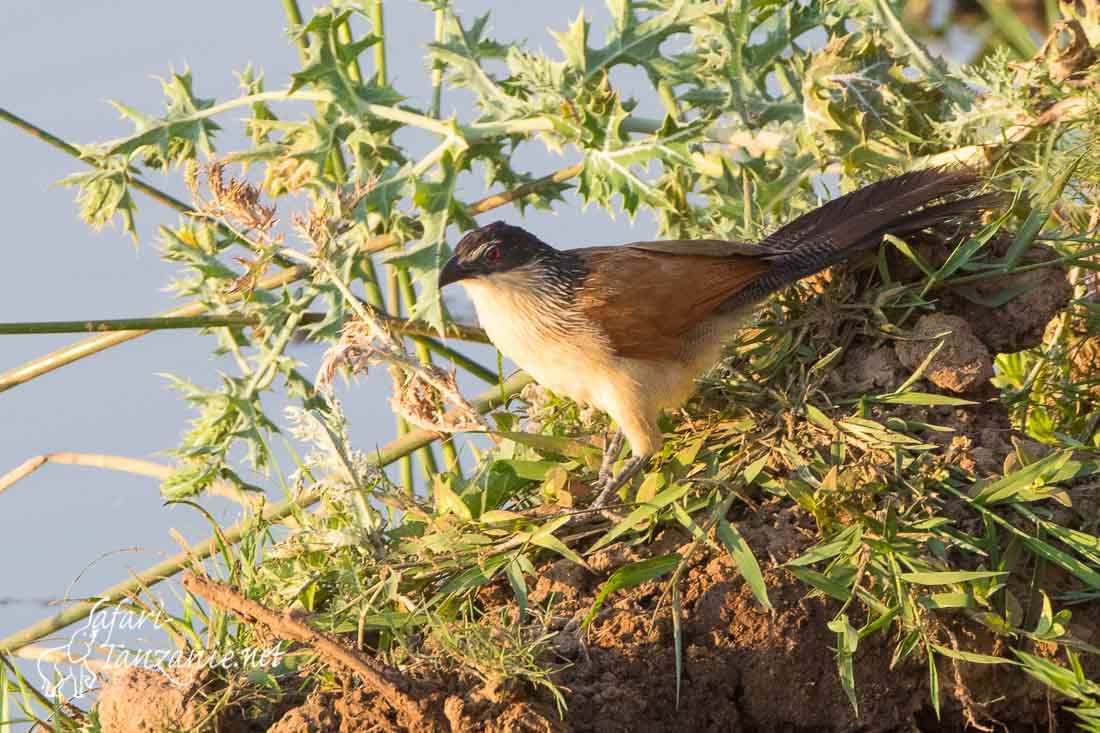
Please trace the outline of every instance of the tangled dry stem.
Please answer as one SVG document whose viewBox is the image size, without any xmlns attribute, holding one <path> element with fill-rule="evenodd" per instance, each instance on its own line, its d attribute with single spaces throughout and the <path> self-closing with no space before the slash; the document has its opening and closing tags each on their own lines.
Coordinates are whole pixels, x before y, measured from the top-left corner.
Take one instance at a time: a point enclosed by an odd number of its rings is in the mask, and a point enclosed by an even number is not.
<svg viewBox="0 0 1100 733">
<path fill-rule="evenodd" d="M 195 213 L 206 218 L 231 223 L 242 229 L 268 235 L 277 222 L 275 205 L 266 206 L 262 203 L 260 190 L 246 180 L 225 176 L 225 161 L 215 161 L 201 166 L 193 162 L 186 168 L 184 178 L 194 204 Z M 205 198 L 200 194 L 199 172 L 205 173 L 209 197 Z"/>
<path fill-rule="evenodd" d="M 344 326 L 340 340 L 325 353 L 317 378 L 317 389 L 323 394 L 331 394 L 332 382 L 340 366 L 345 365 L 354 373 L 365 373 L 375 364 L 388 362 L 394 387 L 391 405 L 395 412 L 417 427 L 435 432 L 454 433 L 489 429 L 487 422 L 460 392 L 453 372 L 420 362 L 405 350 L 403 344 L 392 335 L 376 312 L 363 306 L 358 320 L 350 321 Z M 456 409 L 447 413 L 442 407 L 447 403 Z"/>
</svg>

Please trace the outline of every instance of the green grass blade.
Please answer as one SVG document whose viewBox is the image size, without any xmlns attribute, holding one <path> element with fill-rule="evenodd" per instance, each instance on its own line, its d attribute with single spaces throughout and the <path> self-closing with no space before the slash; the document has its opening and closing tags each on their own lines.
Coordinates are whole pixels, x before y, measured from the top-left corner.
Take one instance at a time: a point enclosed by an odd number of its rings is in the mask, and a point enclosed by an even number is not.
<svg viewBox="0 0 1100 733">
<path fill-rule="evenodd" d="M 828 576 L 806 567 L 794 567 L 787 569 L 790 573 L 803 582 L 826 594 L 830 597 L 842 602 L 846 602 L 852 597 L 848 584 L 839 582 Z"/>
<path fill-rule="evenodd" d="M 716 527 L 716 533 L 720 541 L 726 546 L 743 577 L 759 603 L 769 610 L 773 608 L 767 593 L 767 589 L 758 563 L 751 549 L 737 529 L 732 526 L 725 518 L 721 518 Z"/>
<path fill-rule="evenodd" d="M 859 641 L 859 635 L 857 631 L 850 623 L 846 614 L 841 614 L 827 624 L 828 628 L 837 634 L 837 645 L 835 651 L 835 658 L 841 683 L 845 693 L 853 709 L 855 717 L 859 718 L 859 709 L 855 686 L 853 660 Z"/>
<path fill-rule="evenodd" d="M 938 721 L 941 715 L 940 706 L 940 691 L 938 673 L 935 657 L 931 646 L 927 646 L 926 650 L 929 675 L 930 701 Z"/>
<path fill-rule="evenodd" d="M 583 458 L 588 455 L 599 457 L 601 453 L 599 449 L 585 442 L 572 438 L 517 432 L 494 432 L 492 434 L 535 449 L 541 452 L 558 454 L 573 458 Z"/>
<path fill-rule="evenodd" d="M 978 404 L 973 401 L 945 395 L 917 392 L 899 393 L 873 397 L 871 401 L 883 404 L 891 404 L 937 406 L 961 406 Z"/>
<path fill-rule="evenodd" d="M 675 694 L 676 708 L 679 708 L 682 687 L 683 663 L 682 624 L 681 618 L 682 612 L 682 601 L 678 579 L 674 576 L 671 585 L 671 606 L 673 629 L 674 651 Z"/>
<path fill-rule="evenodd" d="M 609 596 L 616 591 L 637 586 L 645 582 L 662 576 L 674 571 L 683 558 L 676 552 L 666 555 L 639 561 L 619 568 L 611 575 L 601 588 L 594 601 L 592 606 L 582 622 L 582 628 L 587 628 Z"/>
<path fill-rule="evenodd" d="M 1066 552 L 1056 548 L 1042 540 L 1029 536 L 1025 536 L 1020 539 L 1036 554 L 1058 565 L 1094 589 L 1100 590 L 1100 573 Z"/>
<path fill-rule="evenodd" d="M 931 644 L 932 648 L 938 653 L 944 656 L 963 661 L 974 663 L 995 665 L 1004 664 L 1014 665 L 1018 663 L 1006 658 L 954 649 L 935 644 Z"/>
<path fill-rule="evenodd" d="M 505 573 L 515 595 L 521 621 L 526 617 L 528 605 L 528 591 L 522 568 L 517 560 L 513 560 L 505 566 Z"/>
<path fill-rule="evenodd" d="M 785 567 L 797 567 L 811 565 L 827 560 L 842 554 L 851 554 L 859 545 L 862 539 L 862 525 L 856 524 L 841 531 L 831 540 L 814 546 L 802 555 L 785 563 Z"/>
<path fill-rule="evenodd" d="M 1045 480 L 1059 471 L 1073 455 L 1070 449 L 1054 453 L 1019 470 L 1007 475 L 987 486 L 973 499 L 977 502 L 986 506 L 1015 499 L 1021 492 L 1033 488 L 1036 482 Z"/>
<path fill-rule="evenodd" d="M 918 585 L 933 586 L 953 584 L 1004 576 L 1009 574 L 1005 571 L 943 571 L 941 572 L 912 572 L 899 574 L 900 579 L 906 582 Z"/>
<path fill-rule="evenodd" d="M 684 496 L 691 487 L 687 484 L 674 484 L 634 510 L 623 520 L 614 526 L 597 541 L 592 546 L 586 554 L 592 554 L 613 541 L 639 523 L 650 518 L 664 507 Z"/>
</svg>

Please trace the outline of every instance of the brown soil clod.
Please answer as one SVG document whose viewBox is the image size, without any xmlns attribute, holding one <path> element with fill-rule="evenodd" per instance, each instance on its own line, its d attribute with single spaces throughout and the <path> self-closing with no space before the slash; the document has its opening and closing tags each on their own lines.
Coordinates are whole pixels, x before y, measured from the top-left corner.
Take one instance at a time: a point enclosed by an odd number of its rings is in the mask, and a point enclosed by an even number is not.
<svg viewBox="0 0 1100 733">
<path fill-rule="evenodd" d="M 917 322 L 913 330 L 913 337 L 920 340 L 896 342 L 895 349 L 899 360 L 907 368 L 916 370 L 938 344 L 938 337 L 942 336 L 943 346 L 925 370 L 924 376 L 938 387 L 957 393 L 966 393 L 983 387 L 993 375 L 992 360 L 988 349 L 977 337 L 968 322 L 959 316 L 932 313 L 922 316 Z"/>
<path fill-rule="evenodd" d="M 189 674 L 181 670 L 174 671 L 172 677 L 155 670 L 133 667 L 120 670 L 118 674 L 112 674 L 101 690 L 96 703 L 101 729 L 106 732 L 129 733 L 150 732 L 180 729 L 197 729 L 208 722 L 206 711 L 193 694 L 192 684 L 181 684 L 180 676 Z"/>
</svg>

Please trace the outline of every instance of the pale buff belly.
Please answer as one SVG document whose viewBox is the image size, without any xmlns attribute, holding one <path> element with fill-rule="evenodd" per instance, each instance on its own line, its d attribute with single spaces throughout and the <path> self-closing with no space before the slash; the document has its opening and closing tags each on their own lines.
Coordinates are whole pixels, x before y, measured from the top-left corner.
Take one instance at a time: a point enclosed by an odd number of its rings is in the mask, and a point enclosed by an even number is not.
<svg viewBox="0 0 1100 733">
<path fill-rule="evenodd" d="M 612 375 L 613 359 L 606 344 L 596 334 L 580 329 L 567 330 L 546 322 L 546 310 L 527 296 L 509 292 L 500 288 L 488 288 L 475 281 L 464 284 L 474 303 L 480 324 L 498 350 L 533 377 L 542 386 L 578 402 L 592 404 L 604 410 L 601 385 Z"/>
</svg>

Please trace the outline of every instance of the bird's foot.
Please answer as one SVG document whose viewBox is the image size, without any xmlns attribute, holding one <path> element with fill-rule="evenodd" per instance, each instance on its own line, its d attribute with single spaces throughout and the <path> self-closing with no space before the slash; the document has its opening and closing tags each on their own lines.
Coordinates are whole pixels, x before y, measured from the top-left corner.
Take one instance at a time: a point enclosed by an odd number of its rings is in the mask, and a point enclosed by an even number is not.
<svg viewBox="0 0 1100 733">
<path fill-rule="evenodd" d="M 595 489 L 599 490 L 609 482 L 613 476 L 612 471 L 614 464 L 618 458 L 624 442 L 624 436 L 621 431 L 617 431 L 605 445 L 601 464 Z"/>
<path fill-rule="evenodd" d="M 641 470 L 651 457 L 650 455 L 633 456 L 618 473 L 609 477 L 606 483 L 597 484 L 598 494 L 589 509 L 600 510 L 604 508 L 615 493 Z"/>
</svg>

